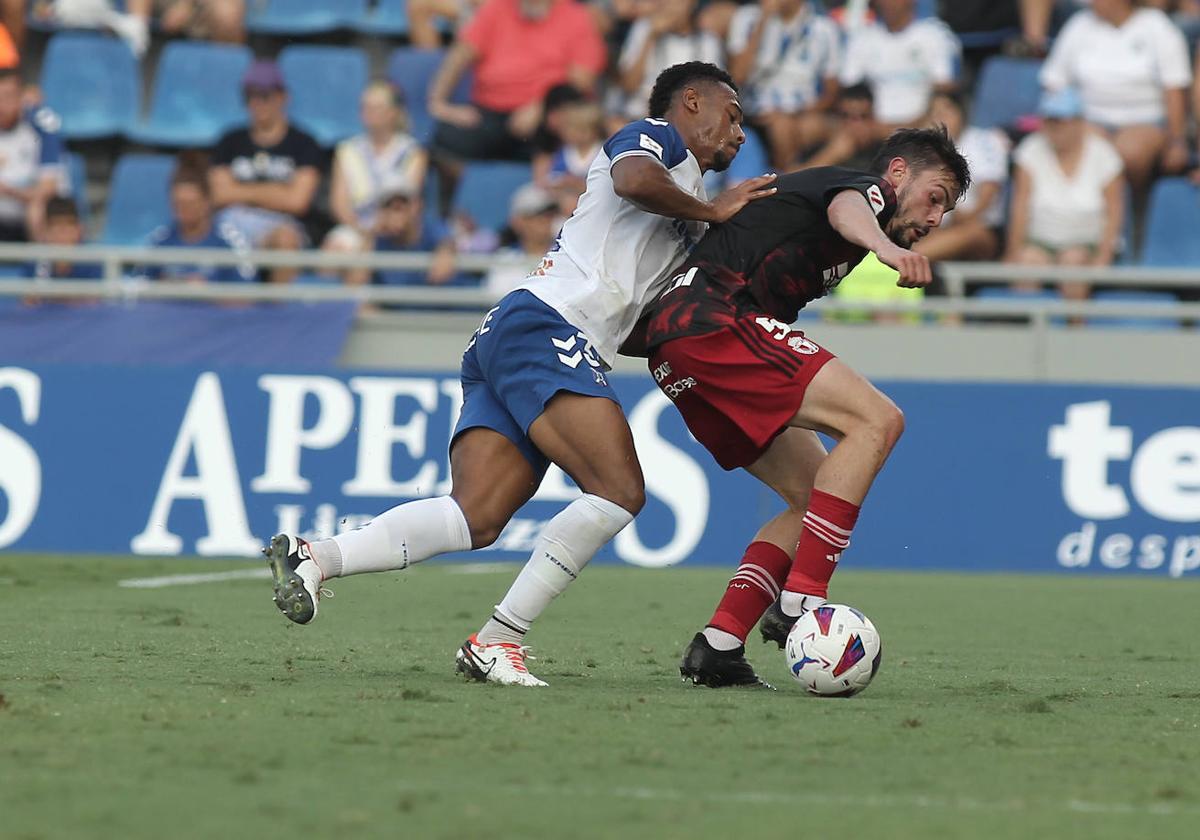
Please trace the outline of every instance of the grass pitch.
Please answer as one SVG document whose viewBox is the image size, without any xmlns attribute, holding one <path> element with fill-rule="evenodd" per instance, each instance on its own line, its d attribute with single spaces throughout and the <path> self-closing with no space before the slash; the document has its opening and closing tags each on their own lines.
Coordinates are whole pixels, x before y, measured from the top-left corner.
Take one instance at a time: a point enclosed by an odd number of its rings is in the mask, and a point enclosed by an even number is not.
<svg viewBox="0 0 1200 840">
<path fill-rule="evenodd" d="M 505 590 L 513 570 L 469 575 L 451 563 L 341 581 L 312 627 L 292 626 L 273 608 L 265 580 L 238 580 L 154 589 L 119 588 L 124 578 L 244 568 L 230 562 L 0 555 L 0 838 L 366 837 L 725 838 L 828 836 L 887 838 L 1192 837 L 1200 823 L 1200 651 L 1200 588 L 1188 581 L 840 573 L 834 595 L 863 609 L 878 625 L 884 642 L 884 669 L 866 693 L 846 701 L 809 698 L 790 682 L 781 653 L 754 641 L 749 656 L 779 692 L 698 689 L 679 683 L 677 657 L 721 593 L 729 570 L 592 568 L 534 629 L 535 671 L 552 685 L 537 691 L 469 684 L 453 674 L 452 653 Z"/>
</svg>

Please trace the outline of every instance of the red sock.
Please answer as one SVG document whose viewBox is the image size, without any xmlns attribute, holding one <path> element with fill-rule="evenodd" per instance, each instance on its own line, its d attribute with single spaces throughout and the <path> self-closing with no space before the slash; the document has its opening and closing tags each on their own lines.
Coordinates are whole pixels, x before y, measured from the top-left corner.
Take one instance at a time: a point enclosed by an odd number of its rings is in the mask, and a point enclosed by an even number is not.
<svg viewBox="0 0 1200 840">
<path fill-rule="evenodd" d="M 763 541 L 757 541 L 749 545 L 739 566 L 708 625 L 736 636 L 744 642 L 750 630 L 779 595 L 781 583 L 787 575 L 791 562 L 789 555 L 776 545 Z"/>
<path fill-rule="evenodd" d="M 795 561 L 783 589 L 788 591 L 823 597 L 827 597 L 829 581 L 843 552 L 850 545 L 850 536 L 859 514 L 860 507 L 830 494 L 814 489 L 811 494 L 798 544 Z"/>
</svg>

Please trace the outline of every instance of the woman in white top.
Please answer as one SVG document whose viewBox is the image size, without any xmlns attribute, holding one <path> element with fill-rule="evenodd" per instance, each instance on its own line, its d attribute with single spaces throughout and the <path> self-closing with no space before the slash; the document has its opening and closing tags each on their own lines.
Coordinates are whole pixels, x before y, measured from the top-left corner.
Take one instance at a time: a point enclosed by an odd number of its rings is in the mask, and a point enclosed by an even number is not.
<svg viewBox="0 0 1200 840">
<path fill-rule="evenodd" d="M 1004 189 L 1008 182 L 1010 141 L 1001 129 L 967 126 L 964 106 L 959 95 L 943 92 L 933 95 L 927 120 L 930 125 L 943 124 L 970 166 L 972 181 L 969 190 L 959 200 L 954 210 L 943 218 L 942 224 L 915 245 L 914 250 L 934 261 L 962 259 L 969 260 L 993 259 L 998 253 L 1001 241 L 1000 232 L 1004 225 Z"/>
<path fill-rule="evenodd" d="M 736 83 L 747 88 L 742 102 L 749 115 L 764 128 L 772 155 L 772 165 L 779 170 L 791 169 L 801 152 L 825 141 L 829 134 L 829 112 L 837 98 L 841 51 L 841 33 L 836 23 L 819 13 L 808 0 L 758 0 L 758 4 L 740 6 L 732 20 L 728 37 L 729 70 Z"/>
<path fill-rule="evenodd" d="M 330 206 L 337 225 L 326 238 L 325 245 L 338 250 L 360 250 L 371 240 L 382 188 L 404 182 L 417 196 L 422 193 L 428 162 L 428 155 L 415 138 L 406 132 L 407 115 L 400 100 L 399 92 L 387 80 L 376 80 L 369 83 L 361 95 L 360 113 L 365 132 L 340 142 L 335 149 L 330 188 Z"/>
<path fill-rule="evenodd" d="M 1026 264 L 1093 265 L 1108 266 L 1117 252 L 1124 211 L 1124 180 L 1121 158 L 1112 144 L 1083 120 L 1084 103 L 1078 93 L 1068 88 L 1043 94 L 1038 107 L 1044 126 L 1021 141 L 1014 153 L 1014 187 L 1009 219 L 1007 261 Z M 1085 299 L 1089 291 L 1086 284 L 1063 284 L 1063 296 L 1070 299 Z"/>
<path fill-rule="evenodd" d="M 646 117 L 649 95 L 658 74 L 672 65 L 693 61 L 701 61 L 724 66 L 721 41 L 711 33 L 700 29 L 695 22 L 696 0 L 637 0 L 639 18 L 629 30 L 618 60 L 618 81 L 625 100 L 611 108 L 630 120 Z"/>
<path fill-rule="evenodd" d="M 1133 0 L 1092 0 L 1091 8 L 1076 12 L 1062 29 L 1041 71 L 1041 85 L 1052 90 L 1075 86 L 1084 102 L 1084 118 L 1106 131 L 1121 156 L 1134 191 L 1141 195 L 1158 166 L 1167 173 L 1181 171 L 1188 162 L 1187 125 L 1187 97 L 1192 77 L 1187 45 L 1182 33 L 1162 10 L 1142 7 Z"/>
</svg>

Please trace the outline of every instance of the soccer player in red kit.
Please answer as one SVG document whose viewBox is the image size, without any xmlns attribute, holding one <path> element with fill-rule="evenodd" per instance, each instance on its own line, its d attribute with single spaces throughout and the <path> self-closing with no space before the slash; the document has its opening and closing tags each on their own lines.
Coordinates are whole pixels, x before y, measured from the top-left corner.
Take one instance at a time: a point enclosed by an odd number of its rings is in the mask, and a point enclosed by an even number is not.
<svg viewBox="0 0 1200 840">
<path fill-rule="evenodd" d="M 758 530 L 707 627 L 693 639 L 681 662 L 681 675 L 705 686 L 764 685 L 743 655 L 746 636 L 761 616 L 763 639 L 782 644 L 800 614 L 824 603 L 830 578 L 846 548 L 867 492 L 904 428 L 903 415 L 888 397 L 823 347 L 790 326 L 803 306 L 831 290 L 870 251 L 899 272 L 900 287 L 924 287 L 931 282 L 930 264 L 910 247 L 940 223 L 969 185 L 969 167 L 943 128 L 898 130 L 886 140 L 868 173 L 833 167 L 811 169 L 779 177 L 776 195 L 748 205 L 727 222 L 711 228 L 652 307 L 646 333 L 650 369 L 658 385 L 675 404 L 692 433 L 725 470 L 743 468 L 777 492 L 789 507 Z M 830 435 L 837 443 L 827 454 L 816 433 Z"/>
</svg>

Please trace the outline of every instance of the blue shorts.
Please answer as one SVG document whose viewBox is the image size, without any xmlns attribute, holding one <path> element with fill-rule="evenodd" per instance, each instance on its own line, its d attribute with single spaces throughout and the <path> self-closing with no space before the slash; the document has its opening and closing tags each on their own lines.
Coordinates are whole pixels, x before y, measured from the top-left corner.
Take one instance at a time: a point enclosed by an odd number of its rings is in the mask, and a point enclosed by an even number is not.
<svg viewBox="0 0 1200 840">
<path fill-rule="evenodd" d="M 621 405 L 608 381 L 601 362 L 582 333 L 563 319 L 559 313 L 526 290 L 517 290 L 505 296 L 486 316 L 464 351 L 461 370 L 463 404 L 451 443 L 465 430 L 478 427 L 493 429 L 513 442 L 533 467 L 539 482 L 550 463 L 527 436 L 530 425 L 541 415 L 550 399 L 561 391 L 609 399 Z"/>
</svg>

